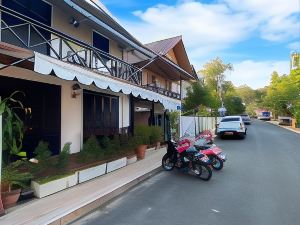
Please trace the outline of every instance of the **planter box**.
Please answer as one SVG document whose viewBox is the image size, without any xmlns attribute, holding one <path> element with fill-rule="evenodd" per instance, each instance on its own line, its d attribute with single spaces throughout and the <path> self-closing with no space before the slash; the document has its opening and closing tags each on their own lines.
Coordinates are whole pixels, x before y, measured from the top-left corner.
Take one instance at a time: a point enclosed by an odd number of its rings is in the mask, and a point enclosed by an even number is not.
<svg viewBox="0 0 300 225">
<path fill-rule="evenodd" d="M 44 184 L 40 184 L 34 181 L 31 182 L 31 186 L 34 190 L 35 197 L 42 198 L 44 197 L 60 191 L 76 185 L 77 184 L 78 176 L 77 171 L 75 174 L 59 179 L 48 182 Z"/>
<path fill-rule="evenodd" d="M 127 158 L 125 157 L 120 159 L 107 163 L 107 168 L 106 173 L 108 173 L 121 168 L 127 165 Z"/>
<path fill-rule="evenodd" d="M 106 170 L 106 163 L 104 163 L 104 164 L 83 170 L 79 171 L 78 174 L 78 179 L 79 183 L 81 183 L 97 177 L 105 174 Z"/>
<path fill-rule="evenodd" d="M 125 164 L 129 165 L 134 163 L 137 162 L 137 157 L 135 154 L 134 156 L 128 157 L 127 158 L 127 163 Z"/>
</svg>

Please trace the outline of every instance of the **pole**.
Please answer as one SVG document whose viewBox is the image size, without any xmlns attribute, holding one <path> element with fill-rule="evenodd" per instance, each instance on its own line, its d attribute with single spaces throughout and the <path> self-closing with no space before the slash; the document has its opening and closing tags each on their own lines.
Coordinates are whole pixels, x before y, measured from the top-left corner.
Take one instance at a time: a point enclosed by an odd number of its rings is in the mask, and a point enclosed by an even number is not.
<svg viewBox="0 0 300 225">
<path fill-rule="evenodd" d="M 4 214 L 5 213 L 4 208 L 2 203 L 1 194 L 1 182 L 2 166 L 2 115 L 0 115 L 0 216 Z"/>
</svg>

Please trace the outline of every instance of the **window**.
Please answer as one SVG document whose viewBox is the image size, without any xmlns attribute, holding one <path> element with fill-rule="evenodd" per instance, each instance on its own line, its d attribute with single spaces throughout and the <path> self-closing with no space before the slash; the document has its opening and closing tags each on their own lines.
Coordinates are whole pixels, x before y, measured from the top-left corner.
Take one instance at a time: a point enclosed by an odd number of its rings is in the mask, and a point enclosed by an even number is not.
<svg viewBox="0 0 300 225">
<path fill-rule="evenodd" d="M 236 117 L 232 118 L 224 118 L 220 121 L 223 122 L 231 122 L 240 121 L 240 118 L 239 117 Z"/>
<path fill-rule="evenodd" d="M 88 91 L 84 91 L 83 101 L 84 127 L 84 137 L 86 138 L 92 135 L 111 135 L 119 133 L 119 101 L 118 97 L 106 95 L 98 93 Z"/>
<path fill-rule="evenodd" d="M 108 39 L 105 37 L 94 31 L 93 32 L 93 46 L 105 52 L 109 53 L 109 39 Z"/>
</svg>

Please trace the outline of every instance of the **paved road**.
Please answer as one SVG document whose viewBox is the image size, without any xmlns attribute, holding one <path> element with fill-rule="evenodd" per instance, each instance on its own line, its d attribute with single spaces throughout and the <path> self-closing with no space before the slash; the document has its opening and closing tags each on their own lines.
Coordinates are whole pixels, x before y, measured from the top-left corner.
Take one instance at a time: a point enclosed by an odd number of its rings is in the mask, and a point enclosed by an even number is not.
<svg viewBox="0 0 300 225">
<path fill-rule="evenodd" d="M 130 225 L 153 225 L 157 224 L 170 225 L 268 225 L 300 225 L 300 135 L 287 130 L 265 122 L 256 121 L 248 127 L 248 134 L 245 140 L 217 140 L 218 144 L 227 152 L 229 159 L 223 170 L 219 172 L 214 172 L 212 179 L 208 182 L 202 181 L 196 178 L 177 171 L 167 172 L 162 172 L 103 207 L 76 222 L 76 224 Z"/>
</svg>

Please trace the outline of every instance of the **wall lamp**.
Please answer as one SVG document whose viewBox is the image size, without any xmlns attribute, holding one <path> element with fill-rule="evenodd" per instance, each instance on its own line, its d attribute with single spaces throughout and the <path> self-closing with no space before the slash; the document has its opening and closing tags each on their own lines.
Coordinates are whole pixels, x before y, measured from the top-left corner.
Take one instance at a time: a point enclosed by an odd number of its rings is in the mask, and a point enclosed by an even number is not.
<svg viewBox="0 0 300 225">
<path fill-rule="evenodd" d="M 87 16 L 87 17 L 81 20 L 77 20 L 76 18 L 72 16 L 71 18 L 70 16 L 69 23 L 75 27 L 76 28 L 78 28 L 81 22 L 88 20 L 91 16 Z"/>
<path fill-rule="evenodd" d="M 76 98 L 77 95 L 80 95 L 79 90 L 81 89 L 80 85 L 76 83 L 77 84 L 72 85 L 72 96 L 71 94 L 72 98 Z"/>
<path fill-rule="evenodd" d="M 80 21 L 77 20 L 73 17 L 71 17 L 69 21 L 69 23 L 75 27 L 76 28 L 78 28 L 80 24 Z"/>
</svg>

